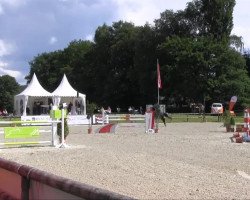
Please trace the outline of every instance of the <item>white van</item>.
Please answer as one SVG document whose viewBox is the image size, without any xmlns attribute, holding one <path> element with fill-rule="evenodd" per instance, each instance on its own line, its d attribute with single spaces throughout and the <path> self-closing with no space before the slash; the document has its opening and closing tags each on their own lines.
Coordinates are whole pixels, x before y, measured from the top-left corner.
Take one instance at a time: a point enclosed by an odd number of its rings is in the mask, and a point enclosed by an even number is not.
<svg viewBox="0 0 250 200">
<path fill-rule="evenodd" d="M 211 114 L 223 114 L 223 105 L 220 103 L 213 103 L 211 107 Z"/>
</svg>

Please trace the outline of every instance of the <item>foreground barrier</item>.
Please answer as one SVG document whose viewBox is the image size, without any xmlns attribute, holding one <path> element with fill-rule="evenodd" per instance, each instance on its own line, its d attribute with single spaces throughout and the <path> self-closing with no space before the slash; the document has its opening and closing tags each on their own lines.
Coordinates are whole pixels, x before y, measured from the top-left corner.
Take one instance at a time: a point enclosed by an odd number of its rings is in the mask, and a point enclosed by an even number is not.
<svg viewBox="0 0 250 200">
<path fill-rule="evenodd" d="M 98 188 L 85 184 L 61 177 L 27 166 L 16 163 L 17 162 L 10 161 L 0 158 L 0 175 L 1 179 L 0 184 L 0 199 L 12 200 L 19 199 L 23 200 L 34 199 L 38 200 L 61 199 L 69 200 L 86 199 L 105 199 L 111 200 L 118 199 L 126 199 L 128 200 L 133 198 L 125 196 L 112 192 Z"/>
<path fill-rule="evenodd" d="M 0 125 L 5 127 L 0 127 L 0 135 L 1 133 L 0 142 L 0 146 L 7 146 L 12 145 L 10 146 L 28 145 L 49 144 L 53 146 L 57 145 L 56 144 L 57 130 L 57 123 L 60 123 L 60 121 L 52 121 L 48 122 L 48 121 L 44 122 L 34 121 L 25 122 L 24 126 L 22 126 L 24 122 L 22 121 L 0 121 Z M 41 133 L 45 134 L 46 133 L 50 135 L 49 139 L 47 136 L 46 140 L 42 140 Z M 43 129 L 41 131 L 41 127 L 37 126 L 39 124 L 43 125 Z M 49 129 L 51 130 L 44 130 L 46 126 L 51 128 Z M 33 124 L 37 125 L 35 126 L 26 126 L 26 125 L 31 125 Z M 8 126 L 6 128 L 6 125 L 10 125 Z"/>
</svg>

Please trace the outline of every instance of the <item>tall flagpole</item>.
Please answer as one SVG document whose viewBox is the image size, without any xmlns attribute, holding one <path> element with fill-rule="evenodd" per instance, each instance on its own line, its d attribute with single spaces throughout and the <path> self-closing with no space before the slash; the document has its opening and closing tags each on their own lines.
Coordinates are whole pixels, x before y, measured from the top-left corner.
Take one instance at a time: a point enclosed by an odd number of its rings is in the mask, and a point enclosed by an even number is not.
<svg viewBox="0 0 250 200">
<path fill-rule="evenodd" d="M 157 109 L 160 109 L 159 105 L 160 107 L 160 105 L 159 102 L 160 104 L 159 99 L 159 90 L 162 86 L 161 84 L 160 69 L 159 62 L 157 58 L 157 85 L 158 99 L 158 104 Z M 156 121 L 156 127 L 155 132 L 158 133 L 159 127 L 159 116 L 157 116 Z M 159 112 L 159 110 L 155 111 L 158 112 Z"/>
<path fill-rule="evenodd" d="M 157 86 L 158 100 L 158 105 L 160 105 L 160 95 L 161 81 L 160 69 L 158 57 L 157 60 L 157 65 L 156 66 L 157 70 L 156 68 L 157 72 Z"/>
<path fill-rule="evenodd" d="M 160 71 L 159 66 L 159 62 L 157 58 L 157 84 L 158 98 L 158 106 L 159 104 L 159 88 L 160 90 L 159 83 L 159 69 Z"/>
</svg>

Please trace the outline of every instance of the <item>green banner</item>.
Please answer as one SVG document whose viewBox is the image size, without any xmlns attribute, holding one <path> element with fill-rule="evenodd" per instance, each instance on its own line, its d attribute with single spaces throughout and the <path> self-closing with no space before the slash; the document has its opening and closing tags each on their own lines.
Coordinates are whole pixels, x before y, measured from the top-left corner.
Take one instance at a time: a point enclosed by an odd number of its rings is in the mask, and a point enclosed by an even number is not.
<svg viewBox="0 0 250 200">
<path fill-rule="evenodd" d="M 4 137 L 5 139 L 9 139 L 13 138 L 11 139 L 22 138 L 27 138 L 38 137 L 39 135 L 39 128 L 37 127 L 5 127 L 4 130 Z"/>
<path fill-rule="evenodd" d="M 50 113 L 50 117 L 56 119 L 61 119 L 62 117 L 62 110 L 51 110 Z M 67 116 L 67 110 L 64 110 L 64 118 L 68 117 Z"/>
</svg>

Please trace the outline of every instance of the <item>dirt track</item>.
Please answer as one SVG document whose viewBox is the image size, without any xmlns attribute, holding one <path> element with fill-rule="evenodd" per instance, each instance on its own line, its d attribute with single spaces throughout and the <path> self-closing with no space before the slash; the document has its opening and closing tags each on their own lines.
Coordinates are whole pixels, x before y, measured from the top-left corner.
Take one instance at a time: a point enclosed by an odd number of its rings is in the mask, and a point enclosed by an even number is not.
<svg viewBox="0 0 250 200">
<path fill-rule="evenodd" d="M 0 156 L 21 163 L 28 165 L 59 175 L 82 182 L 122 194 L 141 199 L 244 199 L 250 199 L 250 143 L 237 144 L 231 142 L 229 138 L 233 133 L 226 133 L 222 123 L 173 123 L 167 124 L 167 127 L 160 126 L 160 132 L 156 134 L 146 134 L 144 128 L 143 124 L 130 123 L 118 125 L 116 134 L 87 134 L 87 126 L 78 126 L 70 127 L 70 134 L 67 139 L 67 143 L 71 147 L 63 149 L 48 147 L 1 149 Z"/>
</svg>

